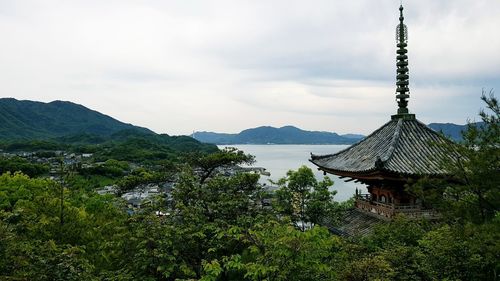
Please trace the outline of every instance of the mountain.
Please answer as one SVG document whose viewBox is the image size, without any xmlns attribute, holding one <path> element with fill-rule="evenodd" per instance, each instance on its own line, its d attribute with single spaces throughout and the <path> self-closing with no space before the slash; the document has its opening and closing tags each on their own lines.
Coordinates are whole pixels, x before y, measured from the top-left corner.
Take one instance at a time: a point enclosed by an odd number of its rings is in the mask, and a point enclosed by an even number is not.
<svg viewBox="0 0 500 281">
<path fill-rule="evenodd" d="M 198 142 L 188 137 L 171 137 L 167 135 L 159 135 L 148 129 L 121 122 L 109 116 L 87 108 L 81 105 L 65 101 L 55 101 L 47 103 L 9 98 L 0 98 L 0 140 L 35 140 L 50 139 L 62 143 L 73 143 L 96 144 L 111 140 L 115 141 L 133 138 L 149 138 L 157 142 L 170 145 L 182 150 L 183 146 L 190 147 L 198 147 Z M 215 144 L 352 144 L 365 137 L 358 134 L 339 135 L 331 132 L 307 131 L 291 126 L 286 126 L 279 128 L 263 126 L 245 130 L 237 134 L 228 134 L 209 132 L 197 132 L 192 135 L 198 141 Z M 461 132 L 468 126 L 449 123 L 430 123 L 429 127 L 450 137 L 455 140 L 461 140 Z M 477 123 L 478 127 L 483 123 Z"/>
<path fill-rule="evenodd" d="M 358 134 L 345 134 L 341 135 L 341 136 L 346 138 L 359 140 L 365 137 L 364 135 Z"/>
<path fill-rule="evenodd" d="M 111 117 L 85 107 L 81 105 L 65 101 L 55 101 L 48 103 L 39 102 L 24 100 L 20 101 L 12 98 L 0 98 L 0 139 L 39 139 L 59 137 L 70 135 L 83 134 L 89 134 L 97 136 L 109 136 L 121 130 L 132 129 L 151 134 L 155 134 L 148 129 L 121 122 Z"/>
<path fill-rule="evenodd" d="M 202 142 L 218 144 L 295 144 L 351 144 L 360 140 L 364 136 L 356 135 L 341 136 L 335 133 L 318 131 L 308 131 L 297 128 L 293 126 L 286 126 L 278 128 L 267 126 L 260 127 L 244 130 L 237 134 L 226 134 L 210 132 L 197 132 L 193 134 L 194 138 Z"/>
<path fill-rule="evenodd" d="M 267 126 L 260 127 L 244 130 L 237 134 L 233 134 L 209 132 L 202 131 L 193 133 L 193 137 L 199 141 L 207 143 L 226 145 L 237 144 L 354 144 L 365 137 L 360 134 L 349 134 L 339 135 L 333 132 L 311 131 L 302 130 L 293 126 L 286 126 L 278 128 Z M 430 123 L 428 127 L 447 136 L 456 141 L 462 140 L 461 134 L 467 127 L 467 125 L 459 125 L 451 123 Z M 480 126 L 484 123 L 480 122 L 475 125 Z"/>
<path fill-rule="evenodd" d="M 459 125 L 451 123 L 431 123 L 427 126 L 434 130 L 438 132 L 442 132 L 444 135 L 449 137 L 453 140 L 458 141 L 462 140 L 462 132 L 466 129 L 468 125 Z M 482 122 L 473 123 L 479 127 L 483 125 L 484 123 Z"/>
<path fill-rule="evenodd" d="M 176 158 L 186 152 L 214 152 L 218 150 L 215 145 L 202 143 L 188 136 L 170 136 L 166 134 L 158 134 L 148 129 L 121 122 L 111 117 L 77 104 L 63 101 L 56 101 L 48 103 L 29 101 L 20 101 L 10 98 L 2 98 L 0 102 L 0 150 L 11 151 L 41 151 L 64 150 L 77 152 L 94 153 L 95 159 L 103 161 L 109 159 L 151 163 Z"/>
</svg>

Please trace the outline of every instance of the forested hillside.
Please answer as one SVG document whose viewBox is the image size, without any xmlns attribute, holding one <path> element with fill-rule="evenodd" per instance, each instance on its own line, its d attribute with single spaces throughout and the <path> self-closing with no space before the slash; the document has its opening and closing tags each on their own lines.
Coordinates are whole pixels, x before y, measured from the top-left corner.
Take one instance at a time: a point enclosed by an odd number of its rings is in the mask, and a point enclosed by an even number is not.
<svg viewBox="0 0 500 281">
<path fill-rule="evenodd" d="M 13 151 L 54 151 L 61 150 L 84 153 L 94 153 L 97 159 L 112 159 L 139 162 L 150 162 L 176 159 L 181 153 L 194 152 L 212 152 L 217 151 L 217 146 L 202 143 L 188 136 L 171 136 L 164 134 L 157 134 L 150 130 L 121 122 L 106 115 L 71 102 L 56 101 L 48 103 L 29 101 L 20 101 L 8 98 L 0 99 L 0 148 L 8 152 Z"/>
<path fill-rule="evenodd" d="M 430 123 L 428 126 L 434 130 L 442 133 L 446 136 L 456 141 L 460 141 L 463 140 L 462 135 L 466 130 L 468 125 L 459 125 L 451 123 Z M 484 123 L 482 122 L 478 122 L 476 123 L 472 123 L 472 125 L 477 126 L 479 127 L 484 125 Z"/>
<path fill-rule="evenodd" d="M 49 103 L 45 103 L 25 100 L 21 101 L 10 98 L 2 98 L 0 101 L 0 139 L 35 139 L 59 137 L 69 135 L 85 133 L 101 136 L 108 136 L 116 132 L 127 129 L 133 129 L 144 132 L 154 133 L 148 129 L 135 126 L 121 122 L 113 118 L 98 112 L 89 109 L 81 105 L 65 101 L 54 101 Z"/>
</svg>

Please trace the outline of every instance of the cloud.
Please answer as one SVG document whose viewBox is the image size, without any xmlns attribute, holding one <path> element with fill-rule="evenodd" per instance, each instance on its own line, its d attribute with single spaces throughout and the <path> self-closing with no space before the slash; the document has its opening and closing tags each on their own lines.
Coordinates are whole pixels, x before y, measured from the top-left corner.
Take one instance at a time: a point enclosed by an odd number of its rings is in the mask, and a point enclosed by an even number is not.
<svg viewBox="0 0 500 281">
<path fill-rule="evenodd" d="M 232 132 L 259 125 L 294 125 L 309 129 L 368 133 L 384 123 L 395 110 L 395 29 L 398 19 L 398 1 L 390 0 L 335 1 L 329 0 L 301 1 L 231 1 L 227 0 L 205 1 L 116 1 L 27 1 L 0 1 L 0 31 L 2 35 L 2 49 L 0 53 L 0 88 L 3 96 L 46 101 L 57 99 L 75 101 L 124 121 L 171 134 L 188 134 L 195 130 L 212 130 Z M 500 88 L 500 37 L 494 35 L 500 23 L 500 1 L 446 0 L 405 1 L 405 21 L 409 29 L 410 80 L 411 86 L 410 109 L 425 122 L 461 122 L 474 117 L 481 106 L 479 98 L 482 89 Z"/>
</svg>

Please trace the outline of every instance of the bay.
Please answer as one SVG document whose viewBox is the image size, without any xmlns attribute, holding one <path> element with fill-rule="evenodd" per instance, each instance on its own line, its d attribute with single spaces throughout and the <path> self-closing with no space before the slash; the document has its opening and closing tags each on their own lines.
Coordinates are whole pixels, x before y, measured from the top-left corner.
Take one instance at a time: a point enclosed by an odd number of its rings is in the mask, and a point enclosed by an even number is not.
<svg viewBox="0 0 500 281">
<path fill-rule="evenodd" d="M 279 145 L 272 144 L 268 145 L 231 145 L 231 147 L 235 147 L 243 151 L 256 157 L 256 163 L 252 166 L 266 168 L 266 170 L 272 174 L 269 177 L 265 176 L 261 176 L 261 183 L 268 183 L 268 179 L 277 180 L 285 176 L 288 170 L 296 170 L 303 165 L 312 169 L 317 179 L 322 180 L 324 176 L 322 171 L 319 171 L 316 166 L 309 161 L 311 153 L 318 155 L 332 154 L 348 147 L 350 145 Z M 337 191 L 335 198 L 336 201 L 345 201 L 352 197 L 355 193 L 356 188 L 362 192 L 367 194 L 366 186 L 362 184 L 351 182 L 346 182 L 338 177 L 330 174 L 326 174 L 335 182 L 331 189 Z M 218 148 L 227 147 L 224 145 Z"/>
</svg>

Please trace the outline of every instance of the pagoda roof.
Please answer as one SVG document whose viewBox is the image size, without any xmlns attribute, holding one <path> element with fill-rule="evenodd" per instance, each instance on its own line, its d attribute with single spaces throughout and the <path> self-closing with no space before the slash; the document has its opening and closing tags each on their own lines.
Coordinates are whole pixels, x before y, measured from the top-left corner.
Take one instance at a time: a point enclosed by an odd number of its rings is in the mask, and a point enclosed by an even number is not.
<svg viewBox="0 0 500 281">
<path fill-rule="evenodd" d="M 410 114 L 408 108 L 408 100 L 410 96 L 409 83 L 408 57 L 407 52 L 408 32 L 407 27 L 404 23 L 403 6 L 399 7 L 400 15 L 396 33 L 397 43 L 397 52 L 396 98 L 398 106 L 397 114 L 392 116 L 391 120 L 364 139 L 348 148 L 337 153 L 328 155 L 311 155 L 311 162 L 318 166 L 320 170 L 345 177 L 358 180 L 365 183 L 375 180 L 392 180 L 401 181 L 408 177 L 433 176 L 446 176 L 450 174 L 443 165 L 447 159 L 455 161 L 460 155 L 454 147 L 454 143 L 416 119 L 414 114 Z"/>
<path fill-rule="evenodd" d="M 320 170 L 330 173 L 357 179 L 376 179 L 387 178 L 387 175 L 393 175 L 395 179 L 407 176 L 431 176 L 448 175 L 446 169 L 442 167 L 442 162 L 453 154 L 450 149 L 453 143 L 418 120 L 411 114 L 393 116 L 392 120 L 387 123 L 359 142 L 337 153 L 328 155 L 311 155 L 311 162 L 318 166 Z"/>
</svg>

